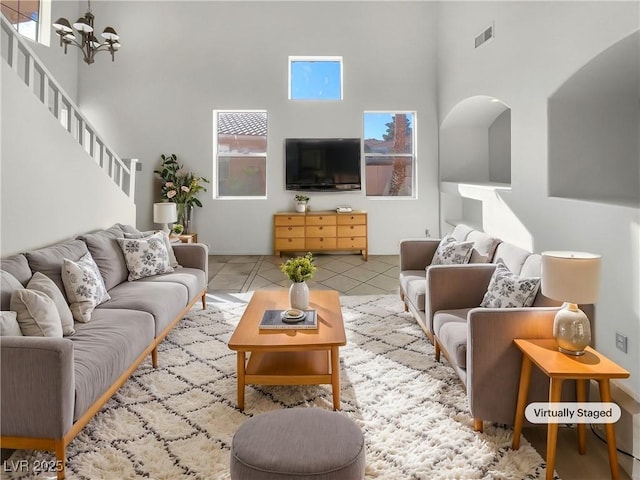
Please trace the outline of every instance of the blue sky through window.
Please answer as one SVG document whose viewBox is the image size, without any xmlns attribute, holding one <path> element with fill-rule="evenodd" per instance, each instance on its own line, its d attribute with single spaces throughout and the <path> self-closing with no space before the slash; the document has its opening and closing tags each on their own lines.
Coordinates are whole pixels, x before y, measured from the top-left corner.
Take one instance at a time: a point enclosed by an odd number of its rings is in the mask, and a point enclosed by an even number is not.
<svg viewBox="0 0 640 480">
<path fill-rule="evenodd" d="M 341 83 L 341 60 L 291 60 L 290 63 L 290 98 L 297 100 L 342 100 Z"/>
</svg>

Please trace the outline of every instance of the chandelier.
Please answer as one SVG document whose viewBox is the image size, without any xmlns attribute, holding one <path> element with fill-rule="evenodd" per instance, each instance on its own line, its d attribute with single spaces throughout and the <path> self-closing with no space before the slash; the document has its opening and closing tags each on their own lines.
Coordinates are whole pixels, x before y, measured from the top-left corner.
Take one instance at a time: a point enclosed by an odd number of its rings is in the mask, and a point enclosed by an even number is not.
<svg viewBox="0 0 640 480">
<path fill-rule="evenodd" d="M 89 0 L 87 13 L 81 17 L 74 23 L 72 29 L 68 20 L 62 17 L 52 24 L 60 38 L 60 47 L 64 46 L 64 53 L 67 54 L 67 45 L 73 45 L 79 48 L 83 53 L 84 61 L 88 64 L 94 63 L 94 57 L 97 52 L 104 51 L 109 51 L 113 62 L 115 59 L 115 53 L 120 47 L 119 36 L 113 28 L 108 26 L 105 28 L 101 36 L 105 41 L 101 44 L 94 34 L 94 16 L 91 12 L 91 4 Z M 80 41 L 74 32 L 73 27 L 80 36 Z"/>
</svg>

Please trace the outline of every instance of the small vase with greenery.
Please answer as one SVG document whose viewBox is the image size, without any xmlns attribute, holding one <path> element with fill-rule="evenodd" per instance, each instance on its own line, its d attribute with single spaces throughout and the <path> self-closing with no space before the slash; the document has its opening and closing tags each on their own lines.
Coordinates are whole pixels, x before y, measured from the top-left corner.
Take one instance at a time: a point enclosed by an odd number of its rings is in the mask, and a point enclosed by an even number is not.
<svg viewBox="0 0 640 480">
<path fill-rule="evenodd" d="M 307 210 L 308 206 L 309 197 L 305 195 L 299 194 L 295 196 L 296 207 L 296 211 L 299 212 L 304 212 Z"/>
<path fill-rule="evenodd" d="M 288 260 L 280 266 L 282 272 L 293 282 L 289 291 L 289 300 L 291 308 L 303 310 L 308 308 L 309 304 L 309 289 L 306 280 L 311 279 L 315 273 L 317 269 L 314 263 L 313 255 L 309 252 L 304 256 L 299 256 Z"/>
</svg>

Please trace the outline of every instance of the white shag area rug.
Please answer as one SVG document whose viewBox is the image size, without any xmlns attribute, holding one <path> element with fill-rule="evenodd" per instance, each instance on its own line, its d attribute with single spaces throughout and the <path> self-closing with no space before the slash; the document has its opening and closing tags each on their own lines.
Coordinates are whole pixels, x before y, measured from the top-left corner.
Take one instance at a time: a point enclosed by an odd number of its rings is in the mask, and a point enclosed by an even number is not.
<svg viewBox="0 0 640 480">
<path fill-rule="evenodd" d="M 67 479 L 228 479 L 230 447 L 234 433 L 242 423 L 255 414 L 290 407 L 332 408 L 331 385 L 294 387 L 246 386 L 245 412 L 237 410 L 236 355 L 226 344 L 247 304 L 241 303 L 209 304 L 206 311 L 195 307 L 160 346 L 159 367 L 155 370 L 147 360 L 67 448 Z M 463 385 L 446 362 L 435 362 L 433 347 L 396 295 L 341 297 L 348 342 L 341 350 L 342 413 L 353 419 L 364 431 L 366 442 L 366 479 L 544 479 L 545 462 L 525 439 L 517 452 L 511 449 L 512 429 L 486 424 L 483 434 L 474 432 Z M 55 458 L 46 452 L 16 451 L 7 462 L 49 460 Z"/>
</svg>

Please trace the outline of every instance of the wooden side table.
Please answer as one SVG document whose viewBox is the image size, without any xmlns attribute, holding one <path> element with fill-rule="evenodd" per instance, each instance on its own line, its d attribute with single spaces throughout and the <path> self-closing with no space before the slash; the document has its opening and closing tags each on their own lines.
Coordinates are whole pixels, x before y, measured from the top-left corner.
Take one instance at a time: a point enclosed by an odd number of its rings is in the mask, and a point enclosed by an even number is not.
<svg viewBox="0 0 640 480">
<path fill-rule="evenodd" d="M 586 402 L 587 380 L 593 379 L 598 381 L 601 399 L 602 402 L 612 402 L 609 379 L 614 378 L 628 378 L 630 373 L 588 346 L 583 356 L 572 356 L 559 352 L 555 339 L 517 339 L 513 341 L 523 353 L 519 390 L 514 426 L 513 449 L 519 449 L 521 432 L 530 383 L 532 362 L 550 378 L 549 402 L 561 402 L 562 381 L 568 379 L 576 380 L 576 392 L 578 402 Z M 558 423 L 548 423 L 547 429 L 546 480 L 553 480 L 557 440 Z M 617 480 L 619 476 L 614 423 L 605 423 L 611 475 L 612 479 Z M 578 452 L 584 455 L 586 448 L 586 427 L 584 423 L 578 423 Z"/>
</svg>

